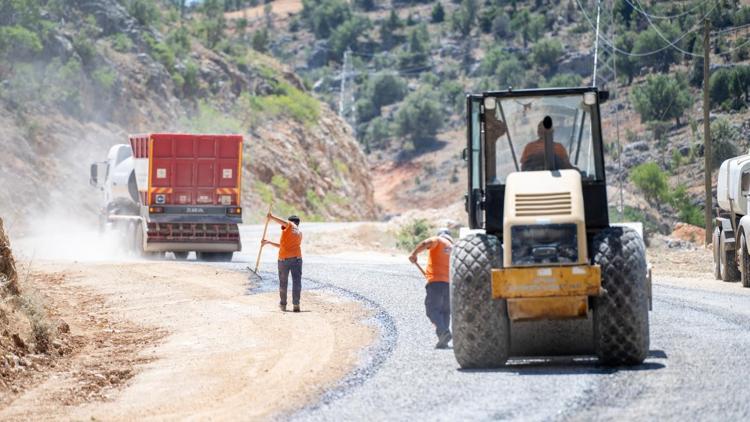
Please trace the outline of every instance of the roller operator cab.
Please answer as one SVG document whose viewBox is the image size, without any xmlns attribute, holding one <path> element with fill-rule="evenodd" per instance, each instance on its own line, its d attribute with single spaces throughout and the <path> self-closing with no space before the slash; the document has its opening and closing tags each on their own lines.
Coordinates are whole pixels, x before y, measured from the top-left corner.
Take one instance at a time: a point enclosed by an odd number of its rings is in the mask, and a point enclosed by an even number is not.
<svg viewBox="0 0 750 422">
<path fill-rule="evenodd" d="M 471 231 L 454 246 L 451 264 L 451 292 L 455 355 L 462 368 L 502 366 L 510 356 L 530 356 L 566 354 L 596 354 L 602 363 L 616 365 L 641 363 L 647 355 L 649 343 L 648 326 L 650 291 L 643 239 L 633 228 L 611 226 L 609 222 L 599 104 L 608 96 L 594 88 L 576 88 L 493 92 L 467 96 L 467 148 L 464 155 L 469 164 L 468 193 L 465 198 Z"/>
</svg>

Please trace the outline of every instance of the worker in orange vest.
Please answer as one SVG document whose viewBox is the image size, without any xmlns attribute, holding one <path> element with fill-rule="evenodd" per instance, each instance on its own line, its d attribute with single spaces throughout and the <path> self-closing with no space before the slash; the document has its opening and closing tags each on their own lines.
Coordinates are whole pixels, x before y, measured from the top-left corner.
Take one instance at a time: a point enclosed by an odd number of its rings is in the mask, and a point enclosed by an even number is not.
<svg viewBox="0 0 750 422">
<path fill-rule="evenodd" d="M 441 228 L 436 236 L 428 238 L 420 242 L 412 252 L 408 259 L 413 263 L 417 264 L 417 255 L 424 251 L 429 251 L 425 275 L 427 279 L 425 305 L 427 316 L 435 326 L 438 340 L 435 348 L 442 349 L 447 348 L 452 336 L 450 330 L 450 317 L 449 264 L 453 241 L 448 228 Z"/>
<path fill-rule="evenodd" d="M 302 261 L 301 245 L 302 239 L 302 232 L 299 230 L 300 218 L 294 215 L 285 220 L 268 213 L 266 218 L 281 225 L 282 234 L 279 243 L 272 242 L 265 239 L 261 242 L 265 245 L 270 245 L 279 248 L 278 263 L 280 301 L 279 306 L 282 311 L 286 311 L 287 303 L 287 297 L 288 279 L 290 272 L 292 277 L 293 285 L 292 299 L 294 312 L 300 312 Z"/>
</svg>

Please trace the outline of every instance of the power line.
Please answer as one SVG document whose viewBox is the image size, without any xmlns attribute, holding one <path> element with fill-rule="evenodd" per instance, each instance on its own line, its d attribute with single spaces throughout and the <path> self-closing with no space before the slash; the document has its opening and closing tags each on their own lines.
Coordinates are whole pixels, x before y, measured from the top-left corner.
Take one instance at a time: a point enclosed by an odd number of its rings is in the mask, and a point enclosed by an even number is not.
<svg viewBox="0 0 750 422">
<path fill-rule="evenodd" d="M 629 0 L 625 0 L 626 3 L 630 5 L 633 9 L 642 14 L 652 19 L 659 20 L 668 20 L 677 19 L 690 14 L 696 10 L 706 5 L 708 0 L 702 2 L 693 7 L 689 10 L 683 12 L 679 14 L 670 16 L 663 16 L 655 15 L 648 13 L 641 4 L 639 9 L 639 7 L 633 4 Z"/>
<path fill-rule="evenodd" d="M 670 43 L 671 44 L 652 51 L 639 53 L 634 53 L 623 50 L 617 47 L 613 41 L 601 36 L 600 37 L 604 44 L 610 47 L 615 52 L 628 57 L 644 57 L 659 53 L 672 47 L 672 45 L 680 41 L 693 32 L 700 28 L 701 24 L 697 24 Z M 594 30 L 596 30 L 595 26 L 585 9 L 579 0 L 575 0 L 589 25 Z M 718 5 L 718 2 L 712 9 L 708 11 L 706 15 L 712 12 Z"/>
<path fill-rule="evenodd" d="M 654 30 L 660 38 L 666 42 L 672 47 L 673 47 L 680 52 L 686 55 L 693 57 L 699 57 L 701 56 L 687 51 L 678 46 L 674 43 L 670 42 L 662 33 L 659 29 L 657 25 L 654 24 L 649 15 L 644 12 L 641 12 L 645 17 L 649 24 Z M 634 0 L 637 4 L 641 5 L 640 0 Z M 625 0 L 628 4 L 632 5 L 629 0 Z"/>
</svg>

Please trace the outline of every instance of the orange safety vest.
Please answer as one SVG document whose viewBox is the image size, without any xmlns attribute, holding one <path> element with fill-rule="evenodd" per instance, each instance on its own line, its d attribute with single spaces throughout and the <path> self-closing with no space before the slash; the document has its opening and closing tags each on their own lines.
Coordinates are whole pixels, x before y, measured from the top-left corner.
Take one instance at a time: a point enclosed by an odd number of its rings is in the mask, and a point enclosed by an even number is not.
<svg viewBox="0 0 750 422">
<path fill-rule="evenodd" d="M 449 282 L 449 268 L 450 256 L 452 248 L 452 243 L 448 240 L 442 237 L 435 237 L 431 239 L 435 242 L 433 246 L 429 251 L 429 255 L 425 272 L 428 283 L 439 282 Z"/>
<path fill-rule="evenodd" d="M 301 258 L 302 256 L 301 250 L 302 234 L 301 232 L 295 224 L 290 222 L 288 226 L 282 226 L 282 232 L 279 244 L 279 252 L 278 259 L 280 260 L 290 258 Z"/>
</svg>

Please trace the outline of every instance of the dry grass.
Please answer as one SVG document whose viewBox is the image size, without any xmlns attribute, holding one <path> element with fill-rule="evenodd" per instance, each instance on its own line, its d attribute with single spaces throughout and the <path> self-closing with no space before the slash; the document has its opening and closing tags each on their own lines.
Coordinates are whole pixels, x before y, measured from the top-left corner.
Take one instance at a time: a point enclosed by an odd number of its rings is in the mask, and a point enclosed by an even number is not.
<svg viewBox="0 0 750 422">
<path fill-rule="evenodd" d="M 12 295 L 19 295 L 18 279 L 15 262 L 12 253 L 9 240 L 6 235 L 3 224 L 3 220 L 0 217 L 0 296 L 2 296 L 3 290 Z"/>
</svg>

